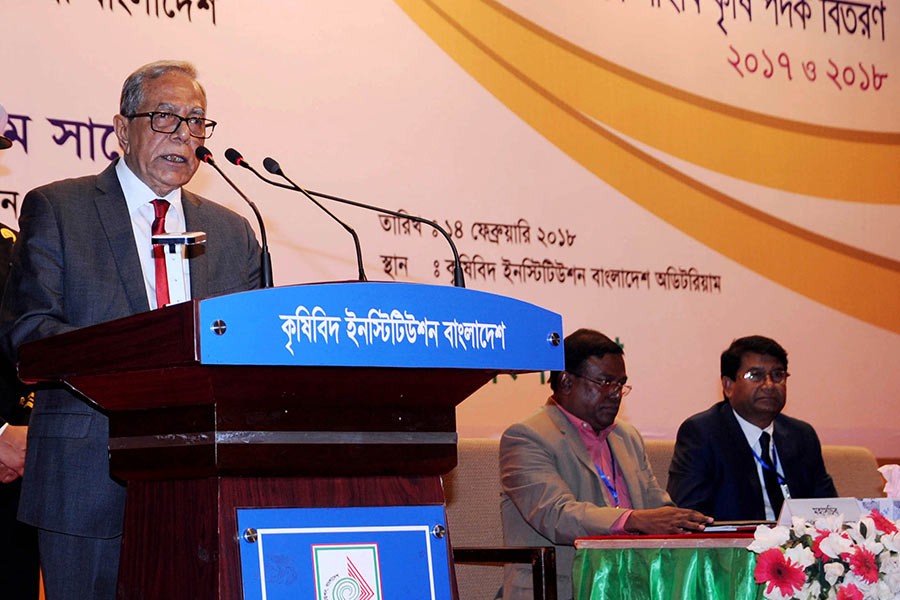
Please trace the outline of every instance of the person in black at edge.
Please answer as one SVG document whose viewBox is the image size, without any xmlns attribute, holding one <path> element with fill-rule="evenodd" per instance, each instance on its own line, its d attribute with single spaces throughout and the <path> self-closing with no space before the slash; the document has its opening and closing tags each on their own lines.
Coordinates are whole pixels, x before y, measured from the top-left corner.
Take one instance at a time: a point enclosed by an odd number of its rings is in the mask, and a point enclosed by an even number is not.
<svg viewBox="0 0 900 600">
<path fill-rule="evenodd" d="M 17 515 L 24 462 L 28 415 L 30 411 L 32 397 L 18 380 L 15 367 L 6 357 L 0 354 L 0 528 L 3 540 L 0 544 L 0 597 L 12 600 L 36 600 L 39 596 L 39 564 L 36 529 L 17 520 Z M 5 284 L 9 270 L 10 259 L 16 236 L 14 230 L 0 223 L 0 291 Z M 11 141 L 2 134 L 7 130 L 7 112 L 0 105 L 0 151 L 11 147 Z"/>
</svg>

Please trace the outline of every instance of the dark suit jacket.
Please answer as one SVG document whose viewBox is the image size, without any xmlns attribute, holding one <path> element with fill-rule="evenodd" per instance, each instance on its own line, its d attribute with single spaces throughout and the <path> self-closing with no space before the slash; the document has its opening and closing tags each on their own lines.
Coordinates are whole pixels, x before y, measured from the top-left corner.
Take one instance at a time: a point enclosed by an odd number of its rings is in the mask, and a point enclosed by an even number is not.
<svg viewBox="0 0 900 600">
<path fill-rule="evenodd" d="M 21 206 L 19 239 L 14 250 L 10 276 L 3 303 L 2 336 L 7 352 L 13 355 L 21 343 L 149 310 L 149 305 L 126 202 L 115 172 L 113 163 L 99 175 L 61 181 L 30 191 Z M 22 520 L 42 528 L 86 537 L 107 538 L 121 534 L 125 488 L 110 477 L 108 470 L 108 417 L 71 392 L 58 389 L 38 393 L 30 422 L 26 468 L 19 515 Z M 246 219 L 216 204 L 183 190 L 182 198 L 187 228 L 207 233 L 207 243 L 202 253 L 191 260 L 191 288 L 194 299 L 259 287 L 260 250 L 252 229 Z"/>
<path fill-rule="evenodd" d="M 0 485 L 0 528 L 3 532 L 0 545 L 0 588 L 4 597 L 36 600 L 39 596 L 39 562 L 37 546 L 37 534 L 35 529 L 18 521 L 17 515 L 21 485 L 21 478 L 9 483 Z M 31 406 L 26 401 L 27 389 L 19 382 L 15 366 L 6 356 L 0 355 L 0 424 L 26 425 Z M 12 229 L 0 223 L 0 286 L 4 285 L 7 279 L 12 250 L 16 235 Z"/>
<path fill-rule="evenodd" d="M 763 492 L 757 473 L 756 461 L 730 405 L 723 400 L 708 409 L 689 418 L 679 428 L 673 457 L 669 472 L 668 491 L 678 506 L 697 510 L 718 520 L 765 520 Z M 819 440 L 812 426 L 805 422 L 780 414 L 775 420 L 773 440 L 791 496 L 795 498 L 836 497 L 837 493 L 831 478 L 825 468 Z"/>
<path fill-rule="evenodd" d="M 501 504 L 505 545 L 514 546 L 542 546 L 552 544 L 556 546 L 557 588 L 560 600 L 572 599 L 572 570 L 575 552 L 574 540 L 579 537 L 608 534 L 612 525 L 626 510 L 608 506 L 602 491 L 604 487 L 593 462 L 577 430 L 554 404 L 548 403 L 537 413 L 507 429 L 500 441 L 500 465 L 503 494 Z M 634 427 L 620 420 L 608 438 L 613 457 L 621 472 L 635 509 L 656 508 L 673 504 L 668 495 L 657 482 L 646 455 L 643 440 Z M 508 600 L 533 598 L 530 566 L 511 565 L 506 568 L 503 599 Z"/>
<path fill-rule="evenodd" d="M 18 425 L 27 424 L 30 408 L 24 404 L 26 391 L 18 379 L 14 363 L 5 356 L 0 356 L 0 425 L 7 423 Z M 0 288 L 4 287 L 7 280 L 12 251 L 16 235 L 14 231 L 5 225 L 0 224 Z"/>
</svg>

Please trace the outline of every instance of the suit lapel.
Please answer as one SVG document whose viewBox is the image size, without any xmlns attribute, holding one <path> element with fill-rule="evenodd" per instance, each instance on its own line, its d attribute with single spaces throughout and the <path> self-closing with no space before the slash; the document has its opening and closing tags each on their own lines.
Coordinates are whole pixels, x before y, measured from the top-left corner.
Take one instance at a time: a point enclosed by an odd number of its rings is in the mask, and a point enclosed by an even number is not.
<svg viewBox="0 0 900 600">
<path fill-rule="evenodd" d="M 192 253 L 190 259 L 191 297 L 195 299 L 205 298 L 209 295 L 208 250 L 204 247 L 198 252 Z M 204 217 L 200 199 L 192 193 L 182 189 L 182 202 L 185 218 L 186 227 L 188 231 L 204 231 Z"/>
<path fill-rule="evenodd" d="M 594 473 L 594 477 L 599 481 L 599 477 L 596 473 L 595 467 L 578 433 L 563 413 L 552 403 L 548 403 L 546 410 L 551 419 L 559 431 L 564 441 L 570 448 L 570 453 L 576 456 L 585 468 Z"/>
<path fill-rule="evenodd" d="M 752 495 L 742 494 L 736 489 L 736 501 L 747 508 L 741 513 L 765 515 L 763 496 L 763 490 L 757 474 L 757 465 L 751 449 L 748 445 L 746 437 L 731 407 L 727 402 L 723 402 L 719 413 L 723 428 L 727 433 L 727 439 L 733 440 L 733 443 L 725 445 L 723 451 L 727 456 L 727 460 L 724 461 L 726 468 L 734 468 L 736 473 L 747 473 L 745 484 L 752 490 Z"/>
<path fill-rule="evenodd" d="M 628 491 L 632 506 L 644 506 L 643 490 L 638 481 L 634 481 L 632 477 L 627 477 L 628 474 L 639 473 L 641 469 L 637 464 L 634 456 L 632 456 L 625 444 L 618 426 L 610 432 L 608 438 L 612 457 L 619 469 L 620 476 L 624 481 Z"/>
<path fill-rule="evenodd" d="M 150 310 L 144 279 L 127 205 L 115 169 L 115 163 L 111 163 L 97 178 L 98 193 L 93 200 L 103 232 L 106 237 L 132 312 L 136 313 Z"/>
<path fill-rule="evenodd" d="M 804 491 L 796 489 L 804 486 L 800 483 L 803 477 L 799 474 L 794 472 L 793 468 L 796 467 L 799 461 L 793 459 L 802 453 L 797 445 L 800 439 L 797 435 L 791 435 L 785 431 L 785 425 L 783 417 L 779 414 L 774 422 L 773 442 L 777 456 L 779 462 L 791 495 L 798 494 Z M 790 489 L 793 484 L 794 489 Z"/>
<path fill-rule="evenodd" d="M 607 498 L 607 493 L 605 485 L 600 478 L 597 469 L 578 432 L 564 414 L 552 404 L 548 404 L 547 411 L 551 419 L 560 432 L 564 442 L 569 448 L 568 454 L 574 455 L 583 468 L 590 472 L 590 478 L 599 491 L 597 498 Z M 628 457 L 628 451 L 615 429 L 610 434 L 609 438 L 612 457 L 622 473 L 631 472 L 635 460 L 628 458 L 621 462 L 618 457 Z M 633 503 L 639 495 L 632 491 L 630 482 L 626 481 Z"/>
</svg>

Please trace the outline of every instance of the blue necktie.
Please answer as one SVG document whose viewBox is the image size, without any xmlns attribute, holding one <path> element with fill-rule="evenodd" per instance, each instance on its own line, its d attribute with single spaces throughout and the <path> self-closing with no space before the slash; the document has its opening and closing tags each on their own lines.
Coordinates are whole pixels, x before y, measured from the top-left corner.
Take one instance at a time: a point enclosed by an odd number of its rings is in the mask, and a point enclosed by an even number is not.
<svg viewBox="0 0 900 600">
<path fill-rule="evenodd" d="M 770 436 L 768 432 L 763 431 L 759 439 L 763 464 L 763 478 L 765 486 L 775 517 L 778 518 L 784 499 L 783 493 L 779 482 L 776 467 L 771 457 L 770 450 Z"/>
</svg>

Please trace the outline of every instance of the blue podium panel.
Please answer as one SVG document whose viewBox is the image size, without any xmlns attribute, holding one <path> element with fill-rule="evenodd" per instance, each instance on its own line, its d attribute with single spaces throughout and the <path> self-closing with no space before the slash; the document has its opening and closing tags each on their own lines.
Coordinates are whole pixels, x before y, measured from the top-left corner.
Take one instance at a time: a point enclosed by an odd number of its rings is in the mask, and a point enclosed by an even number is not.
<svg viewBox="0 0 900 600">
<path fill-rule="evenodd" d="M 387 598 L 414 598 L 418 600 L 451 600 L 447 541 L 442 532 L 438 538 L 433 531 L 445 528 L 443 505 L 432 506 L 256 509 L 237 509 L 244 600 L 283 600 L 301 598 L 321 600 L 381 600 Z"/>
<path fill-rule="evenodd" d="M 530 371 L 563 369 L 562 318 L 557 314 L 528 303 L 503 296 L 454 287 L 419 284 L 358 282 L 302 285 L 251 291 L 202 300 L 199 305 L 201 360 L 202 364 L 304 366 L 470 368 L 507 371 Z"/>
</svg>

